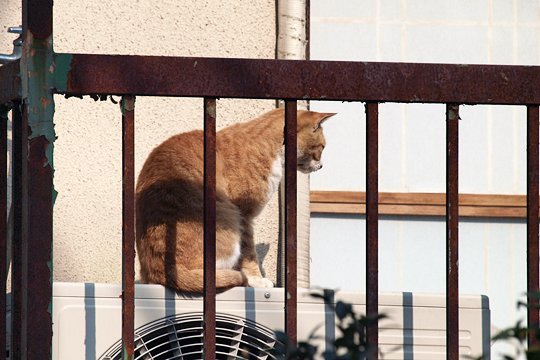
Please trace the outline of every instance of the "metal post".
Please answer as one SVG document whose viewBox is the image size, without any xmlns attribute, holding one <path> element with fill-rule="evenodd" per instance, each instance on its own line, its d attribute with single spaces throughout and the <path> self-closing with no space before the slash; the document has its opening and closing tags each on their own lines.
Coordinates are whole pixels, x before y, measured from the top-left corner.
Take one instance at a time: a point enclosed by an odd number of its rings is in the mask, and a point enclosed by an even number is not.
<svg viewBox="0 0 540 360">
<path fill-rule="evenodd" d="M 368 318 L 374 321 L 368 325 L 367 332 L 367 344 L 375 349 L 370 355 L 370 359 L 376 359 L 378 356 L 378 324 L 377 320 L 378 310 L 378 103 L 367 103 L 366 106 L 366 258 L 366 282 L 367 294 L 366 313 Z"/>
<path fill-rule="evenodd" d="M 124 96 L 121 101 L 122 115 L 122 225 L 122 324 L 123 360 L 132 360 L 134 357 L 134 298 L 135 294 L 134 287 L 135 271 L 134 273 L 135 245 L 135 219 L 134 210 L 135 206 L 134 191 L 134 110 L 135 100 L 134 96 Z"/>
<path fill-rule="evenodd" d="M 23 308 L 22 265 L 22 256 L 23 250 L 22 246 L 23 230 L 28 229 L 23 224 L 22 208 L 23 200 L 23 183 L 22 179 L 27 177 L 22 171 L 26 171 L 27 167 L 23 165 L 23 161 L 27 156 L 27 147 L 23 145 L 23 141 L 27 136 L 27 125 L 22 122 L 27 118 L 22 116 L 22 107 L 21 102 L 15 102 L 12 111 L 12 137 L 13 167 L 12 186 L 13 218 L 12 261 L 11 287 L 12 285 L 11 309 L 11 333 L 10 356 L 14 359 L 19 359 L 23 357 L 21 356 L 23 317 L 22 319 Z"/>
<path fill-rule="evenodd" d="M 0 104 L 0 354 L 6 354 L 6 291 L 7 267 L 3 262 L 7 260 L 7 173 L 7 133 L 8 115 L 9 107 Z"/>
<path fill-rule="evenodd" d="M 54 109 L 54 100 L 52 92 L 54 85 L 53 77 L 52 22 L 53 0 L 22 0 L 22 15 L 24 43 L 20 69 L 23 107 L 23 125 L 28 131 L 22 139 L 22 148 L 26 148 L 28 152 L 22 159 L 22 237 L 22 282 L 21 286 L 22 298 L 22 328 L 20 345 L 21 359 L 49 359 L 52 355 L 52 306 L 53 258 L 52 254 L 53 244 L 53 204 L 54 200 L 53 175 L 53 145 L 55 138 L 53 119 Z"/>
<path fill-rule="evenodd" d="M 447 295 L 446 303 L 447 319 L 447 360 L 458 360 L 459 356 L 459 324 L 458 271 L 458 218 L 459 214 L 458 171 L 458 150 L 459 120 L 459 105 L 447 104 L 446 109 L 447 137 L 447 152 L 446 164 L 447 170 L 446 175 L 447 179 L 446 184 L 446 267 L 447 271 L 446 275 Z"/>
<path fill-rule="evenodd" d="M 539 290 L 539 184 L 539 106 L 527 106 L 527 292 L 530 294 Z M 534 296 L 528 296 L 529 307 L 527 309 L 527 317 L 529 329 L 538 329 L 539 317 L 538 299 Z M 528 344 L 529 348 L 538 345 L 537 330 L 528 332 Z"/>
<path fill-rule="evenodd" d="M 204 334 L 203 338 L 204 342 L 204 360 L 214 360 L 216 353 L 216 241 L 216 100 L 213 98 L 205 98 L 204 101 Z"/>
<path fill-rule="evenodd" d="M 297 185 L 297 100 L 285 100 L 285 125 L 284 129 L 285 135 L 284 141 L 285 143 L 285 245 L 286 272 L 285 285 L 285 331 L 288 335 L 291 342 L 296 345 L 297 339 L 297 231 L 297 199 L 296 195 Z"/>
</svg>

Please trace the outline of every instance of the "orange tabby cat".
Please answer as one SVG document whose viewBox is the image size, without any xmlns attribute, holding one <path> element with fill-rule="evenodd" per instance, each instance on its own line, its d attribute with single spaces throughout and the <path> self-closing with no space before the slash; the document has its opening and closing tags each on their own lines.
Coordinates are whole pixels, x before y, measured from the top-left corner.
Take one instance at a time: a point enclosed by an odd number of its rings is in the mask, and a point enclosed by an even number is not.
<svg viewBox="0 0 540 360">
<path fill-rule="evenodd" d="M 180 291 L 202 292 L 203 288 L 203 132 L 198 130 L 173 136 L 154 149 L 144 164 L 138 179 L 136 194 L 137 249 L 140 265 L 142 282 L 161 284 Z M 282 176 L 284 113 L 283 109 L 276 109 L 248 122 L 233 125 L 217 132 L 216 207 L 216 284 L 218 289 L 222 290 L 236 286 L 273 287 L 272 282 L 261 276 L 253 238 L 253 220 L 260 212 L 278 188 Z M 321 154 L 325 144 L 321 123 L 334 114 L 298 111 L 298 170 L 307 173 L 321 169 Z"/>
</svg>

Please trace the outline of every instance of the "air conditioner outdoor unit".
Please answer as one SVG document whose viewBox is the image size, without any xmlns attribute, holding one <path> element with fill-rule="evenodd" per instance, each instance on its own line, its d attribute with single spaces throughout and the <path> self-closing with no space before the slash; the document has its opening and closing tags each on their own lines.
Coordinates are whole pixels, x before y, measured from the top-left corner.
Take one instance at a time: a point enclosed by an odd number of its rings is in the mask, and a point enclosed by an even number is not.
<svg viewBox="0 0 540 360">
<path fill-rule="evenodd" d="M 97 359 L 104 360 L 121 359 L 121 287 L 117 285 L 86 283 L 56 283 L 53 288 L 53 360 Z M 135 310 L 135 359 L 148 360 L 182 359 L 200 359 L 202 355 L 202 298 L 177 294 L 161 286 L 137 284 L 136 289 Z M 284 330 L 284 292 L 282 288 L 264 289 L 236 288 L 217 295 L 217 359 L 273 359 L 266 351 L 275 345 L 274 330 Z M 380 321 L 379 344 L 385 359 L 399 359 L 430 360 L 445 359 L 445 297 L 440 295 L 425 295 L 405 293 L 379 294 L 379 311 L 389 317 Z M 485 296 L 460 296 L 460 354 L 472 356 L 489 355 L 490 341 L 490 315 L 488 301 Z M 329 339 L 339 336 L 332 307 L 321 299 L 309 295 L 316 290 L 300 289 L 298 295 L 298 340 L 305 340 L 318 325 L 317 334 Z M 335 301 L 341 300 L 352 304 L 358 313 L 365 313 L 365 294 L 344 291 L 335 293 Z M 324 340 L 319 345 L 324 350 Z"/>
</svg>

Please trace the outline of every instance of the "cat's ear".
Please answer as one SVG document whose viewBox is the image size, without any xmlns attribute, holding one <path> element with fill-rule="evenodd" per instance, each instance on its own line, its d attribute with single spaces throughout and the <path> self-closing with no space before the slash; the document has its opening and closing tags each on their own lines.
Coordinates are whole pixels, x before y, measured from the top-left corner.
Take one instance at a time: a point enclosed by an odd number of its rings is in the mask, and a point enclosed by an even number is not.
<svg viewBox="0 0 540 360">
<path fill-rule="evenodd" d="M 337 114 L 338 113 L 319 113 L 318 116 L 316 123 L 313 130 L 314 131 L 318 130 L 327 119 Z"/>
</svg>

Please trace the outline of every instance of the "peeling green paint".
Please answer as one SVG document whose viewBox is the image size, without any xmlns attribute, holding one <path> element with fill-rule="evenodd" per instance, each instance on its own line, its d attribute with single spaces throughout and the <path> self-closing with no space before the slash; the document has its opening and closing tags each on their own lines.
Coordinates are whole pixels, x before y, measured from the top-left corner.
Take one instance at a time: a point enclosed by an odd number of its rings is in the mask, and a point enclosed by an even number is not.
<svg viewBox="0 0 540 360">
<path fill-rule="evenodd" d="M 52 289 L 53 283 L 53 275 L 52 277 L 53 271 L 53 253 L 52 255 L 53 250 L 51 250 L 51 254 L 50 259 L 47 263 L 51 276 L 50 283 Z M 51 316 L 52 316 L 53 309 L 53 305 L 51 300 L 48 305 L 48 311 Z"/>
<path fill-rule="evenodd" d="M 128 355 L 127 349 L 125 345 L 123 345 L 123 359 L 126 360 L 132 360 L 134 359 L 133 355 L 129 354 Z"/>
<path fill-rule="evenodd" d="M 26 72 L 22 78 L 23 101 L 28 105 L 28 113 L 29 139 L 31 139 L 43 136 L 48 140 L 49 144 L 46 149 L 46 154 L 47 162 L 44 166 L 50 165 L 53 169 L 53 158 L 54 142 L 56 138 L 54 127 L 53 118 L 55 109 L 52 88 L 54 87 L 53 80 L 53 74 L 54 70 L 52 46 L 52 36 L 46 39 L 33 39 L 31 32 L 28 32 L 26 41 L 33 46 L 25 48 L 26 54 L 22 58 L 21 65 L 21 72 Z"/>
<path fill-rule="evenodd" d="M 208 101 L 206 105 L 206 110 L 210 117 L 211 117 L 214 119 L 216 119 L 216 102 L 214 101 Z"/>
<path fill-rule="evenodd" d="M 54 177 L 53 151 L 56 138 L 53 119 L 54 117 L 55 107 L 53 94 L 55 66 L 54 61 L 54 54 L 52 44 L 52 33 L 47 39 L 38 39 L 34 38 L 32 32 L 28 30 L 26 33 L 23 49 L 24 53 L 21 59 L 20 67 L 22 84 L 21 85 L 21 96 L 24 103 L 27 108 L 28 124 L 28 140 L 34 139 L 44 136 L 47 141 L 45 152 L 45 159 L 43 162 L 43 167 L 49 166 L 51 170 L 51 176 Z M 53 278 L 53 250 L 51 245 L 50 255 L 47 262 L 47 266 L 49 270 L 49 281 L 52 290 Z M 48 312 L 52 317 L 53 305 L 51 296 L 47 308 Z M 53 206 L 56 198 L 56 193 L 53 182 L 51 202 Z"/>
<path fill-rule="evenodd" d="M 459 120 L 458 106 L 450 106 L 448 110 L 448 119 L 451 120 Z"/>
<path fill-rule="evenodd" d="M 53 68 L 54 76 L 54 86 L 57 92 L 63 93 L 67 91 L 68 82 L 69 74 L 70 73 L 73 56 L 72 54 L 58 54 L 60 55 L 55 55 L 54 60 Z"/>
<path fill-rule="evenodd" d="M 135 106 L 135 97 L 133 96 L 124 96 L 121 101 L 120 103 L 121 111 L 122 115 L 125 115 L 125 112 L 128 111 L 133 111 Z"/>
<path fill-rule="evenodd" d="M 53 205 L 54 205 L 58 196 L 58 191 L 57 193 L 56 189 L 53 188 L 52 197 L 52 201 Z"/>
</svg>

